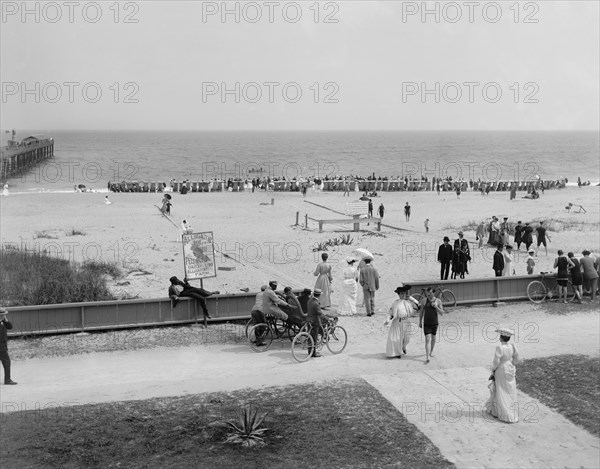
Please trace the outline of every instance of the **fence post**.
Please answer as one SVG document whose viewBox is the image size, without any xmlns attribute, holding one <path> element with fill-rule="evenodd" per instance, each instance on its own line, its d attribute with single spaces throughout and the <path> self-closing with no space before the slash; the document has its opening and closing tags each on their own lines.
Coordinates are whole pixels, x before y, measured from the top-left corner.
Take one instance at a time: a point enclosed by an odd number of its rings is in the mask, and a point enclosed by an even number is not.
<svg viewBox="0 0 600 469">
<path fill-rule="evenodd" d="M 309 215 L 305 214 L 305 227 L 307 230 L 308 226 L 308 216 Z"/>
<path fill-rule="evenodd" d="M 322 233 L 323 231 L 323 222 L 321 219 L 319 222 L 319 233 Z"/>
<path fill-rule="evenodd" d="M 299 211 L 297 211 L 296 214 L 296 221 L 295 226 L 298 226 L 299 224 Z"/>
<path fill-rule="evenodd" d="M 353 231 L 358 232 L 360 229 L 360 223 L 356 223 L 356 221 L 353 226 Z M 356 220 L 360 219 L 360 215 L 353 215 L 353 219 Z"/>
</svg>

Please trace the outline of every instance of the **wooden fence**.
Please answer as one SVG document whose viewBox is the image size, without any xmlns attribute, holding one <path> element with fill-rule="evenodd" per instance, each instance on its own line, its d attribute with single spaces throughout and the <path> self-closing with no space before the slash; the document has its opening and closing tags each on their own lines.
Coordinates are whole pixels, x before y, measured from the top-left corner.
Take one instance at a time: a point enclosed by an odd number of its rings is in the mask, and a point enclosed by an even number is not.
<svg viewBox="0 0 600 469">
<path fill-rule="evenodd" d="M 10 336 L 69 333 L 151 326 L 162 326 L 194 323 L 203 317 L 201 311 L 196 312 L 197 304 L 191 299 L 182 299 L 176 307 L 172 307 L 170 299 L 166 298 L 150 299 L 76 303 L 36 306 L 9 307 L 9 318 L 13 325 Z M 432 281 L 412 281 L 413 293 L 419 293 L 421 288 L 441 284 L 454 293 L 459 305 L 479 304 L 521 300 L 527 299 L 527 285 L 533 280 L 539 280 L 542 276 L 532 275 L 531 276 L 497 277 L 464 280 Z M 219 322 L 231 320 L 248 320 L 255 301 L 256 292 L 236 294 L 211 296 L 206 299 L 208 310 L 213 319 L 209 322 Z"/>
</svg>

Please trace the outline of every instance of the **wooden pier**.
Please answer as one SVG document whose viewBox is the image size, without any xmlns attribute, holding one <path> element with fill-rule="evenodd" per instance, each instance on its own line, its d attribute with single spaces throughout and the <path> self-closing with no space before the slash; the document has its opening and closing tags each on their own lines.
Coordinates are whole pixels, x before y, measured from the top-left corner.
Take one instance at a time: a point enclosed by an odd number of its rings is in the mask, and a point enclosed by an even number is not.
<svg viewBox="0 0 600 469">
<path fill-rule="evenodd" d="M 0 149 L 0 180 L 5 181 L 9 178 L 23 174 L 42 161 L 46 160 L 54 156 L 54 139 L 38 136 L 30 136 L 19 142 L 13 140 L 9 141 L 9 145 Z"/>
</svg>

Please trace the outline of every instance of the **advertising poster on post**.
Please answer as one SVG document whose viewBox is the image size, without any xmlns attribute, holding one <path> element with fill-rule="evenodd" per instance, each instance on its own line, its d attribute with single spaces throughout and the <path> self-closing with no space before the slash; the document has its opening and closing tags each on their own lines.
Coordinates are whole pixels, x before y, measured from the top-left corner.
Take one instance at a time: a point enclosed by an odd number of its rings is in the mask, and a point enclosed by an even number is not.
<svg viewBox="0 0 600 469">
<path fill-rule="evenodd" d="M 208 278 L 209 277 L 216 277 L 216 272 L 214 248 L 213 232 L 202 232 L 198 233 L 190 233 L 182 235 L 182 239 L 184 262 L 184 268 L 186 276 L 188 280 Z"/>
</svg>

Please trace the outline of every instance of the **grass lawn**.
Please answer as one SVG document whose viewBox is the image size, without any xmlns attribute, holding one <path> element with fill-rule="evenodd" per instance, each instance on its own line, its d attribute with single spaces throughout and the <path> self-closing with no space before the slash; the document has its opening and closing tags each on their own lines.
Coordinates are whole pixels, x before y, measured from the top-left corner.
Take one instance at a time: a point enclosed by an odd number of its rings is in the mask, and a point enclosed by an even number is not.
<svg viewBox="0 0 600 469">
<path fill-rule="evenodd" d="M 560 355 L 550 357 L 525 360 L 517 365 L 517 385 L 520 390 L 539 400 L 544 404 L 560 413 L 574 423 L 584 428 L 591 433 L 600 437 L 600 382 L 598 378 L 600 374 L 600 358 L 581 355 Z"/>
<path fill-rule="evenodd" d="M 353 379 L 324 383 L 320 385 L 309 384 L 178 397 L 18 412 L 2 415 L 2 430 L 0 434 L 0 457 L 3 469 L 31 467 L 92 468 L 96 467 L 149 468 L 177 467 L 226 468 L 365 468 L 434 467 L 438 469 L 454 467 L 425 436 L 372 387 L 363 380 Z M 237 412 L 246 403 L 268 414 L 262 426 L 266 427 L 265 446 L 247 448 L 223 442 L 229 431 L 210 423 L 235 418 Z"/>
</svg>

